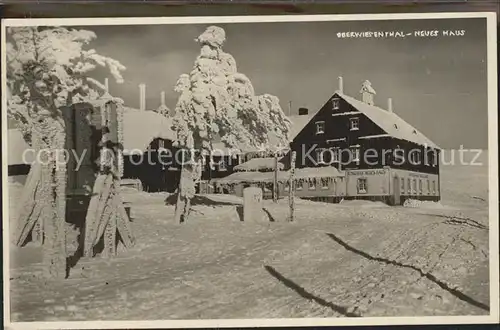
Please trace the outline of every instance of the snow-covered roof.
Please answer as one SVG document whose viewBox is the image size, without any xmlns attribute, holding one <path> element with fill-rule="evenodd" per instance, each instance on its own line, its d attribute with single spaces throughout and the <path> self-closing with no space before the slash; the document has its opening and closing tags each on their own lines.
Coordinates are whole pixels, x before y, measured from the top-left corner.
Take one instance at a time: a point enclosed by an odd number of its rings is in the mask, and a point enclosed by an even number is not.
<svg viewBox="0 0 500 330">
<path fill-rule="evenodd" d="M 312 119 L 313 115 L 309 114 L 307 115 L 293 115 L 288 117 L 292 123 L 290 134 L 290 141 L 294 139 L 302 130 L 309 122 Z"/>
<path fill-rule="evenodd" d="M 98 107 L 102 106 L 108 102 L 112 102 L 122 104 L 124 103 L 123 99 L 122 99 L 118 97 L 114 97 L 107 92 L 97 99 L 93 100 L 90 100 L 83 103 L 88 103 L 92 105 L 94 107 Z"/>
<path fill-rule="evenodd" d="M 226 177 L 215 179 L 213 181 L 223 184 L 242 183 L 249 183 L 268 182 L 272 182 L 274 173 L 272 172 L 235 172 Z M 286 180 L 281 172 L 278 179 Z"/>
<path fill-rule="evenodd" d="M 216 182 L 224 184 L 239 183 L 244 183 L 273 182 L 274 178 L 274 172 L 262 172 L 249 171 L 245 172 L 235 172 L 226 177 L 212 180 Z M 295 170 L 295 178 L 298 179 L 320 178 L 335 177 L 341 177 L 345 176 L 345 173 L 340 171 L 333 167 L 327 166 L 328 167 L 306 168 L 300 168 Z M 290 171 L 278 171 L 278 182 L 285 182 L 289 180 L 290 176 Z"/>
<path fill-rule="evenodd" d="M 331 166 L 325 166 L 323 167 L 315 167 L 299 168 L 295 170 L 295 177 L 299 179 L 304 178 L 315 178 L 336 177 L 341 177 L 345 176 L 345 173 L 340 171 L 336 168 Z"/>
<path fill-rule="evenodd" d="M 19 129 L 8 129 L 7 145 L 8 147 L 8 165 L 31 164 L 35 159 L 34 152 L 24 152 L 31 148 L 25 141 L 21 132 Z M 24 155 L 24 161 L 23 158 L 23 153 Z"/>
<path fill-rule="evenodd" d="M 226 146 L 224 142 L 213 142 L 212 145 L 212 151 L 214 156 L 224 155 L 225 156 L 236 156 L 240 154 L 247 152 L 245 150 L 241 150 L 234 148 L 230 148 Z"/>
<path fill-rule="evenodd" d="M 171 119 L 153 111 L 143 111 L 131 108 L 124 108 L 123 125 L 123 140 L 124 154 L 141 153 L 146 150 L 149 145 L 155 138 L 159 138 L 167 140 L 175 140 L 175 133 L 172 129 L 172 121 Z"/>
<path fill-rule="evenodd" d="M 254 158 L 244 163 L 238 165 L 234 167 L 235 172 L 236 171 L 257 171 L 274 170 L 275 166 L 275 162 L 274 157 L 270 157 L 268 158 Z M 282 163 L 278 162 L 278 169 L 282 169 L 284 165 Z"/>
<path fill-rule="evenodd" d="M 400 117 L 397 114 L 373 105 L 368 104 L 342 93 L 337 92 L 337 94 L 354 107 L 365 115 L 376 124 L 382 128 L 386 133 L 395 138 L 412 142 L 422 145 L 426 145 L 430 147 L 439 148 L 436 144 L 415 128 Z"/>
</svg>

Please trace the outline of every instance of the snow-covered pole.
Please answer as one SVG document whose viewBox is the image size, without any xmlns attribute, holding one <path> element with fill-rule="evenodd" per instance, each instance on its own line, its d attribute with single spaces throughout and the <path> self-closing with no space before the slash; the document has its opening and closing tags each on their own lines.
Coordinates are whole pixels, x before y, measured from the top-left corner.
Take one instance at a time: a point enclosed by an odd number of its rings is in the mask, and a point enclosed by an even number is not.
<svg viewBox="0 0 500 330">
<path fill-rule="evenodd" d="M 161 102 L 161 106 L 165 106 L 166 105 L 165 102 L 166 104 L 165 99 L 165 91 L 162 91 L 160 96 Z"/>
<path fill-rule="evenodd" d="M 290 212 L 289 221 L 292 222 L 295 220 L 295 203 L 294 199 L 295 189 L 295 169 L 296 155 L 296 151 L 292 151 L 291 156 L 291 167 L 290 171 L 289 188 L 289 204 Z"/>
<path fill-rule="evenodd" d="M 273 202 L 277 203 L 278 201 L 278 154 L 279 153 L 275 152 L 274 157 L 274 169 L 273 188 Z"/>
<path fill-rule="evenodd" d="M 140 106 L 139 106 L 141 111 L 145 111 L 146 107 L 146 103 L 145 96 L 146 85 L 144 83 L 140 83 L 142 84 L 139 84 L 140 98 Z"/>
</svg>

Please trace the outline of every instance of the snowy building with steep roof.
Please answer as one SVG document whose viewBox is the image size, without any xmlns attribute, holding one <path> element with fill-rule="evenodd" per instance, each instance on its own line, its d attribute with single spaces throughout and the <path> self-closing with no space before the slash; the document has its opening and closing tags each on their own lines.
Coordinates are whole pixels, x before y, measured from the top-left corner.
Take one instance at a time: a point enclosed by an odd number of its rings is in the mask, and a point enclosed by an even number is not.
<svg viewBox="0 0 500 330">
<path fill-rule="evenodd" d="M 360 91 L 361 101 L 343 93 L 343 80 L 339 77 L 339 88 L 314 115 L 302 116 L 308 122 L 299 129 L 290 145 L 290 149 L 297 153 L 296 164 L 297 168 L 305 168 L 318 169 L 324 167 L 334 167 L 344 175 L 344 183 L 343 195 L 334 197 L 384 200 L 393 204 L 401 204 L 405 199 L 440 200 L 439 175 L 439 160 L 440 148 L 424 134 L 403 119 L 392 108 L 392 98 L 388 100 L 386 109 L 375 105 L 374 98 L 376 94 L 375 89 L 368 80 L 363 83 Z M 289 166 L 290 155 L 281 159 L 285 166 Z M 317 195 L 312 188 L 309 195 Z M 329 189 L 323 186 L 325 195 Z"/>
</svg>

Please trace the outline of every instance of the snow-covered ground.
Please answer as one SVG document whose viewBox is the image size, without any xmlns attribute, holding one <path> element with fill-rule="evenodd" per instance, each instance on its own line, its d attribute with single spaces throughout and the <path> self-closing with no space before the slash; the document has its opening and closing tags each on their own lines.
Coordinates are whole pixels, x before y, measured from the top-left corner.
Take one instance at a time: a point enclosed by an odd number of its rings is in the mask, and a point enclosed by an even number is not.
<svg viewBox="0 0 500 330">
<path fill-rule="evenodd" d="M 357 201 L 338 204 L 298 201 L 295 223 L 286 222 L 288 208 L 286 199 L 276 204 L 265 200 L 266 220 L 253 223 L 240 221 L 241 199 L 233 196 L 210 195 L 195 205 L 191 221 L 183 224 L 173 223 L 174 207 L 164 203 L 166 195 L 123 191 L 124 198 L 131 203 L 134 228 L 137 240 L 136 246 L 112 259 L 84 258 L 73 268 L 67 280 L 48 282 L 41 278 L 41 251 L 38 247 L 11 248 L 11 316 L 13 321 L 186 319 L 362 316 L 408 316 L 488 314 L 489 296 L 488 265 L 488 179 L 486 166 L 442 166 L 442 203 L 425 203 L 411 207 L 388 207 L 383 204 Z M 15 211 L 15 197 L 21 185 L 11 185 L 11 210 Z M 76 233 L 70 230 L 69 243 L 76 238 Z"/>
</svg>

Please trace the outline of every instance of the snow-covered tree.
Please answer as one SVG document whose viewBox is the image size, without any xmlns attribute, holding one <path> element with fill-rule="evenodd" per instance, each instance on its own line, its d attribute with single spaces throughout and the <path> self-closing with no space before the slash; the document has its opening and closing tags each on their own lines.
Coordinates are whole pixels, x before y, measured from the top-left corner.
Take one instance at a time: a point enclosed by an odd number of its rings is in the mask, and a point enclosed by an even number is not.
<svg viewBox="0 0 500 330">
<path fill-rule="evenodd" d="M 229 54 L 223 51 L 222 47 L 226 39 L 225 32 L 221 27 L 210 26 L 195 40 L 203 46 L 190 74 L 182 74 L 179 78 L 174 90 L 180 94 L 176 107 L 172 126 L 177 135 L 176 144 L 182 148 L 196 151 L 190 153 L 189 159 L 182 168 L 176 215 L 177 220 L 184 221 L 189 213 L 190 201 L 195 191 L 195 182 L 199 177 L 199 163 L 201 155 L 212 151 L 212 141 L 219 139 L 229 148 L 238 150 L 261 149 L 263 145 L 269 147 L 288 144 L 288 137 L 291 123 L 282 110 L 277 97 L 267 94 L 257 96 L 249 79 L 243 74 L 238 72 L 235 59 Z"/>
<path fill-rule="evenodd" d="M 51 151 L 64 149 L 66 136 L 62 111 L 72 104 L 99 99 L 105 88 L 102 84 L 87 75 L 99 66 L 107 68 L 118 83 L 123 81 L 121 72 L 126 68 L 114 59 L 100 55 L 93 49 L 84 49 L 96 36 L 92 31 L 70 29 L 62 27 L 16 27 L 7 29 L 6 55 L 7 61 L 7 95 L 8 115 L 17 121 L 26 139 L 37 153 L 42 149 Z M 65 204 L 66 170 L 64 166 L 55 166 L 58 152 L 39 153 L 47 158 L 42 162 L 36 162 L 31 167 L 22 197 L 25 219 L 21 215 L 20 224 L 20 231 L 26 233 L 41 223 L 43 227 L 44 258 L 47 266 L 47 274 L 51 277 L 61 277 L 65 275 L 66 268 L 65 235 Z M 22 244 L 23 239 L 16 244 Z"/>
<path fill-rule="evenodd" d="M 8 116 L 16 120 L 28 141 L 31 144 L 31 129 L 33 122 L 41 112 L 57 116 L 59 109 L 63 106 L 96 99 L 104 92 L 105 86 L 94 79 L 90 78 L 88 74 L 99 66 L 108 68 L 112 76 L 119 82 L 123 81 L 121 73 L 125 68 L 122 64 L 111 58 L 100 55 L 93 49 L 84 49 L 96 36 L 94 32 L 85 30 L 68 29 L 63 27 L 16 27 L 7 29 L 7 43 L 6 47 L 7 67 L 7 74 Z"/>
</svg>

